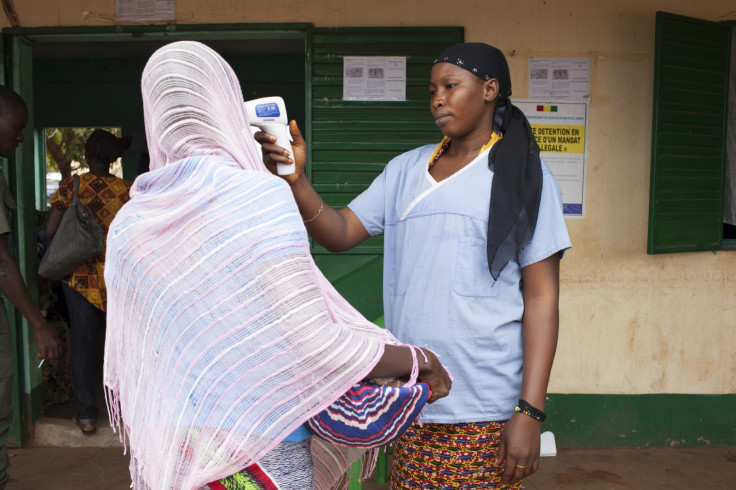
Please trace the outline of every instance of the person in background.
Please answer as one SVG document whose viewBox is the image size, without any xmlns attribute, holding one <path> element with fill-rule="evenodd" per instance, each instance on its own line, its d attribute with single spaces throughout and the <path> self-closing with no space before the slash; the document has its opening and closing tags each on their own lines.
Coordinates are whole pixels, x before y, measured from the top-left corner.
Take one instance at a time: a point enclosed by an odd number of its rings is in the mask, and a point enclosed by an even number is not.
<svg viewBox="0 0 736 490">
<path fill-rule="evenodd" d="M 560 189 L 547 166 L 539 160 L 539 150 L 526 117 L 510 102 L 511 78 L 503 52 L 483 43 L 465 43 L 448 47 L 432 65 L 429 83 L 430 112 L 444 136 L 440 144 L 423 146 L 396 157 L 361 195 L 339 211 L 325 204 L 304 175 L 306 145 L 294 121 L 290 122 L 294 155 L 275 145 L 273 134 L 257 133 L 266 165 L 275 173 L 275 163 L 296 163 L 296 173 L 283 177 L 290 185 L 311 237 L 331 251 L 349 250 L 371 236 L 384 234 L 384 304 L 386 327 L 403 343 L 433 346 L 454 377 L 452 394 L 423 410 L 423 427 L 412 426 L 395 444 L 391 482 L 394 489 L 443 488 L 474 489 L 520 487 L 522 478 L 536 472 L 539 462 L 541 424 L 558 331 L 559 264 L 563 251 L 571 246 L 563 217 Z"/>
<path fill-rule="evenodd" d="M 95 434 L 99 411 L 96 395 L 101 371 L 98 362 L 98 334 L 105 329 L 105 315 L 107 299 L 104 277 L 105 251 L 89 259 L 75 269 L 71 275 L 63 281 L 63 289 L 69 315 L 71 338 L 71 366 L 72 388 L 77 400 L 77 412 L 73 420 L 85 435 Z M 110 174 L 110 165 L 125 154 L 131 143 L 130 138 L 119 138 L 105 130 L 97 129 L 88 137 L 85 147 L 85 154 L 89 167 L 89 172 L 80 175 L 78 193 L 79 201 L 91 211 L 106 236 L 110 224 L 119 210 L 129 199 L 129 190 L 133 183 Z M 71 204 L 73 196 L 73 177 L 63 180 L 52 200 L 51 209 L 45 228 L 46 237 L 52 239 L 58 228 L 64 212 Z"/>
<path fill-rule="evenodd" d="M 38 347 L 37 357 L 51 361 L 57 360 L 61 354 L 60 343 L 55 333 L 47 323 L 42 313 L 34 303 L 21 275 L 18 265 L 13 258 L 12 249 L 11 223 L 12 213 L 16 206 L 2 172 L 0 172 L 0 293 L 12 303 L 28 321 L 32 328 L 32 333 Z M 10 327 L 2 298 L 0 298 L 0 489 L 4 489 L 8 481 L 7 469 L 9 465 L 7 450 L 7 440 L 13 414 L 12 391 L 14 368 L 13 348 Z M 20 143 L 24 141 L 23 132 L 28 121 L 28 113 L 27 106 L 19 95 L 4 86 L 0 86 L 0 157 L 8 158 L 13 154 Z"/>
</svg>

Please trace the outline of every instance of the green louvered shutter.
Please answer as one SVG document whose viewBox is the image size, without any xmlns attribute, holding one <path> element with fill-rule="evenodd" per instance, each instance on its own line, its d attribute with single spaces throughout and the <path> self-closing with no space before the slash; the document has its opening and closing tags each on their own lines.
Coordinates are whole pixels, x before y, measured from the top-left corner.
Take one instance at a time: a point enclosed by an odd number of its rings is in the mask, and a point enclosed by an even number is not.
<svg viewBox="0 0 736 490">
<path fill-rule="evenodd" d="M 649 254 L 709 250 L 721 248 L 724 206 L 724 177 L 726 158 L 726 125 L 727 119 L 731 29 L 726 25 L 658 12 L 656 19 L 656 33 L 651 176 L 648 249 Z"/>
<path fill-rule="evenodd" d="M 308 144 L 308 174 L 315 188 L 327 203 L 337 208 L 342 208 L 367 187 L 391 159 L 401 153 L 426 143 L 439 142 L 441 135 L 433 121 L 429 110 L 428 81 L 432 62 L 447 46 L 463 41 L 463 27 L 393 27 L 389 28 L 309 28 L 307 39 L 307 125 L 304 135 Z M 312 249 L 315 261 L 327 278 L 345 298 L 367 318 L 373 320 L 383 314 L 382 291 L 383 238 L 375 236 L 352 250 L 341 254 L 331 254 L 314 242 Z M 343 56 L 405 56 L 407 60 L 406 102 L 384 102 L 343 101 Z"/>
</svg>

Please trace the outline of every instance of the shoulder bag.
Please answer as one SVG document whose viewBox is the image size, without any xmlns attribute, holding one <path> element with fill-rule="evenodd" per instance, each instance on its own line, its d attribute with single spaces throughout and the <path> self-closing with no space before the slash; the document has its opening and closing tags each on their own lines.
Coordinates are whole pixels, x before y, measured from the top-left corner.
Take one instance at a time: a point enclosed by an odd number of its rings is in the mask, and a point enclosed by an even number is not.
<svg viewBox="0 0 736 490">
<path fill-rule="evenodd" d="M 39 266 L 39 276 L 54 280 L 61 279 L 71 274 L 76 268 L 87 260 L 101 253 L 105 248 L 105 239 L 104 234 L 92 212 L 78 201 L 79 176 L 75 174 L 73 178 L 73 202 L 63 215 L 58 228 L 49 247 L 46 251 Z"/>
</svg>

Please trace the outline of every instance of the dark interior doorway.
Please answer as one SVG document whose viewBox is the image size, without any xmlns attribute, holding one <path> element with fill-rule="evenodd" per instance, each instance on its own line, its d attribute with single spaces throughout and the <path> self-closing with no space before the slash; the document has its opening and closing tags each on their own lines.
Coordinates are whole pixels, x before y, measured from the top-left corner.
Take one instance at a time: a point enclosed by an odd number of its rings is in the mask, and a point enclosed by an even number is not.
<svg viewBox="0 0 736 490">
<path fill-rule="evenodd" d="M 289 117 L 296 120 L 302 128 L 306 125 L 306 25 L 283 26 L 191 26 L 192 32 L 186 32 L 187 26 L 177 26 L 177 33 L 168 33 L 165 26 L 136 26 L 132 32 L 102 33 L 93 28 L 53 29 L 51 33 L 42 29 L 28 29 L 21 37 L 26 47 L 17 51 L 31 69 L 15 74 L 32 113 L 31 124 L 27 134 L 34 133 L 36 194 L 44 193 L 47 168 L 44 156 L 44 128 L 65 127 L 119 127 L 123 136 L 132 136 L 133 142 L 123 160 L 123 178 L 133 181 L 145 166 L 147 153 L 140 87 L 141 73 L 150 55 L 163 44 L 182 39 L 196 40 L 211 46 L 230 63 L 238 76 L 245 100 L 278 94 L 285 100 Z M 32 405 L 29 417 L 34 419 L 43 414 L 48 417 L 71 418 L 75 411 L 67 358 L 54 367 L 43 366 L 44 382 L 34 390 L 33 399 L 42 403 Z M 39 296 L 57 324 L 61 338 L 68 342 L 67 318 L 63 295 L 53 295 L 48 283 L 39 277 Z M 45 195 L 36 197 L 38 222 L 23 225 L 42 227 L 47 212 Z M 106 417 L 100 375 L 99 405 L 101 419 Z M 101 374 L 103 339 L 97 352 Z M 28 365 L 24 371 L 31 372 L 36 367 Z"/>
</svg>

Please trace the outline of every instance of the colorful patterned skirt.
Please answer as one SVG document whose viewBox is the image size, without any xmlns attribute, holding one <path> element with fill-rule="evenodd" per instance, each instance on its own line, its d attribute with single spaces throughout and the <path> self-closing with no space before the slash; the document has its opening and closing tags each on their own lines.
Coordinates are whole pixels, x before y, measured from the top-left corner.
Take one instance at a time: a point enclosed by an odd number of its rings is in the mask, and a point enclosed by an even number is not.
<svg viewBox="0 0 736 490">
<path fill-rule="evenodd" d="M 479 423 L 447 424 L 434 424 L 426 423 L 421 427 L 414 425 L 394 444 L 391 482 L 393 490 L 416 489 L 462 489 L 466 490 L 485 489 L 502 489 L 521 488 L 521 481 L 511 486 L 500 484 L 504 465 L 496 466 L 495 462 L 500 436 L 504 426 L 504 422 L 481 422 Z"/>
<path fill-rule="evenodd" d="M 314 490 L 313 471 L 313 465 L 311 455 L 310 439 L 297 442 L 283 442 L 277 446 L 260 461 L 237 473 L 226 478 L 208 484 L 203 490 Z"/>
</svg>

